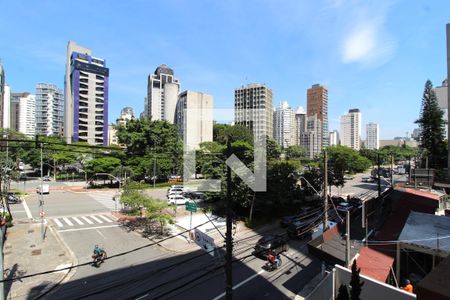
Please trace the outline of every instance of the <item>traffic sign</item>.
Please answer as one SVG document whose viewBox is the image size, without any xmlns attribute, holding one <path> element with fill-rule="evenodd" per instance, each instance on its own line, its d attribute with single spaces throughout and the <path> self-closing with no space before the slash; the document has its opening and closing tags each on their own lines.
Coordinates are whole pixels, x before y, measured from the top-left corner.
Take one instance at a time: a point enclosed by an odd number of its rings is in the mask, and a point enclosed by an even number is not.
<svg viewBox="0 0 450 300">
<path fill-rule="evenodd" d="M 186 207 L 186 210 L 192 212 L 196 212 L 197 210 L 197 206 L 195 202 L 190 201 L 185 203 Z"/>
</svg>

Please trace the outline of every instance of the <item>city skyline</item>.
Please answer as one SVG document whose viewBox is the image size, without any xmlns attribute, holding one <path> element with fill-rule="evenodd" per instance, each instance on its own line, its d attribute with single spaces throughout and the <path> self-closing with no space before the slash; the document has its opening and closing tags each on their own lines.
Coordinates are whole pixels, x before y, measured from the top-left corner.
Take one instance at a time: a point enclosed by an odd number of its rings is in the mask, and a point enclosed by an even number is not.
<svg viewBox="0 0 450 300">
<path fill-rule="evenodd" d="M 183 85 L 181 89 L 199 90 L 214 96 L 217 108 L 233 108 L 233 89 L 248 83 L 264 83 L 273 89 L 275 103 L 286 99 L 293 107 L 306 106 L 306 89 L 316 82 L 329 87 L 329 131 L 339 128 L 339 117 L 350 107 L 359 107 L 367 120 L 379 123 L 383 139 L 404 135 L 415 128 L 414 121 L 418 118 L 424 83 L 428 77 L 436 87 L 446 78 L 445 33 L 446 16 L 450 3 L 440 0 L 427 5 L 402 1 L 389 1 L 381 3 L 368 3 L 360 1 L 329 1 L 314 4 L 287 2 L 273 10 L 275 4 L 267 2 L 245 20 L 239 17 L 255 8 L 251 3 L 212 4 L 206 12 L 199 2 L 181 2 L 176 6 L 155 3 L 155 9 L 162 13 L 149 18 L 140 17 L 148 9 L 148 4 L 137 2 L 130 8 L 114 3 L 93 21 L 88 15 L 80 17 L 79 27 L 73 29 L 64 19 L 64 4 L 46 2 L 37 4 L 30 2 L 27 10 L 20 9 L 19 3 L 4 3 L 5 16 L 0 22 L 5 26 L 22 16 L 37 25 L 32 27 L 21 24 L 5 33 L 5 38 L 0 41 L 2 62 L 6 73 L 6 81 L 14 92 L 33 92 L 36 83 L 45 82 L 63 86 L 65 47 L 68 40 L 74 40 L 102 54 L 112 71 L 110 96 L 111 100 L 109 119 L 114 120 L 124 105 L 133 107 L 137 116 L 143 111 L 148 76 L 156 66 L 164 63 L 175 69 Z M 174 20 L 173 29 L 158 24 L 151 33 L 144 31 L 151 19 L 156 22 L 168 16 Z M 112 22 L 117 12 L 126 9 L 133 14 L 133 18 L 124 16 L 120 25 Z M 186 25 L 187 16 L 198 10 L 204 11 L 205 18 L 196 20 Z M 110 25 L 103 27 L 101 35 L 86 29 L 101 23 Z M 215 30 L 220 32 L 227 28 L 222 35 L 210 34 Z M 46 15 L 52 16 L 52 23 L 45 22 Z M 382 108 L 388 104 L 392 107 L 388 112 Z M 261 35 L 264 27 L 271 34 Z M 202 40 L 202 48 L 188 45 L 195 45 Z M 116 33 L 121 34 L 121 39 L 116 41 Z M 251 43 L 239 43 L 249 38 Z M 241 28 L 249 28 L 243 34 Z M 185 42 L 192 37 L 193 43 Z M 127 32 L 137 32 L 131 36 Z"/>
</svg>

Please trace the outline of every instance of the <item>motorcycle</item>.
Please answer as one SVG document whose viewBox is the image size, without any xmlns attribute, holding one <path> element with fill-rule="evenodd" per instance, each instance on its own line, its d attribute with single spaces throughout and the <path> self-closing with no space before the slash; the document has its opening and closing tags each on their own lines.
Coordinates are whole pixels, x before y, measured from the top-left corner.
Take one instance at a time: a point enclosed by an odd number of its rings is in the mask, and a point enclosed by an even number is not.
<svg viewBox="0 0 450 300">
<path fill-rule="evenodd" d="M 277 269 L 282 266 L 282 261 L 280 255 L 278 254 L 275 258 L 274 263 L 272 263 L 269 261 L 267 261 L 263 268 L 268 271 L 271 272 Z"/>
<path fill-rule="evenodd" d="M 92 265 L 96 267 L 99 267 L 104 261 L 107 257 L 107 255 L 106 251 L 102 250 L 101 254 L 99 255 L 93 254 L 92 257 L 93 260 Z"/>
</svg>

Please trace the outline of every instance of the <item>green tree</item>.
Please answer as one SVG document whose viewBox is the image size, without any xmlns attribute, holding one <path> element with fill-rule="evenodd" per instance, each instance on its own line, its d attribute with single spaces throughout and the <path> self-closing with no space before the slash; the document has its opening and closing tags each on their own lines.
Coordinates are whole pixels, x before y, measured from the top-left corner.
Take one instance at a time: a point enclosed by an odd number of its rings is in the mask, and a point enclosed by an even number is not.
<svg viewBox="0 0 450 300">
<path fill-rule="evenodd" d="M 242 125 L 238 124 L 232 126 L 223 124 L 214 124 L 213 131 L 213 140 L 221 144 L 226 145 L 228 137 L 231 142 L 241 141 L 245 141 L 251 145 L 253 145 L 253 135 L 250 129 Z"/>
<path fill-rule="evenodd" d="M 358 300 L 360 299 L 361 289 L 365 282 L 361 282 L 360 277 L 360 269 L 357 268 L 357 265 L 356 260 L 354 260 L 351 267 L 352 271 L 351 280 L 350 282 L 351 290 L 350 292 L 351 300 Z"/>
<path fill-rule="evenodd" d="M 420 145 L 421 149 L 426 150 L 430 161 L 430 166 L 434 168 L 444 168 L 444 159 L 441 155 L 444 144 L 444 127 L 446 123 L 443 117 L 443 111 L 439 108 L 437 98 L 433 89 L 433 86 L 430 80 L 427 80 L 423 93 L 420 118 L 414 122 L 418 124 L 421 130 L 420 137 Z"/>
<path fill-rule="evenodd" d="M 289 146 L 285 149 L 286 159 L 290 160 L 293 159 L 299 159 L 306 158 L 306 152 L 304 148 L 298 145 L 292 145 L 290 146 Z"/>
<path fill-rule="evenodd" d="M 350 300 L 350 298 L 348 292 L 347 286 L 345 284 L 341 284 L 338 291 L 338 296 L 337 294 L 336 300 Z"/>
<path fill-rule="evenodd" d="M 88 174 L 103 173 L 107 173 L 111 174 L 116 168 L 120 166 L 121 162 L 119 159 L 112 157 L 103 157 L 99 158 L 93 159 L 86 163 L 86 170 Z"/>
<path fill-rule="evenodd" d="M 152 121 L 147 118 L 131 120 L 126 126 L 117 126 L 117 136 L 120 144 L 126 145 L 126 153 L 125 164 L 132 168 L 136 179 L 141 179 L 147 174 L 152 173 L 153 169 L 153 159 L 156 158 L 159 172 L 163 175 L 176 174 L 181 172 L 182 164 L 182 155 L 183 145 L 176 126 L 165 121 Z"/>
<path fill-rule="evenodd" d="M 267 137 L 266 144 L 266 152 L 267 160 L 275 159 L 279 159 L 281 154 L 281 147 L 276 142 L 273 138 Z"/>
</svg>

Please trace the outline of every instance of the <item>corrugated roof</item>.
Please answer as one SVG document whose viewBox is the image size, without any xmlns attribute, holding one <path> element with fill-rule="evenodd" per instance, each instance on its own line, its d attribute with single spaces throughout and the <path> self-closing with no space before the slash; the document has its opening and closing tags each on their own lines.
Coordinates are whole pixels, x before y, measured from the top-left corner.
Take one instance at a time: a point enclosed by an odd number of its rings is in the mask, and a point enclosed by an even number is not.
<svg viewBox="0 0 450 300">
<path fill-rule="evenodd" d="M 367 247 L 362 247 L 360 251 L 359 255 L 357 259 L 357 265 L 361 270 L 361 274 L 372 278 L 379 281 L 384 282 L 388 279 L 390 268 L 393 265 L 394 259 L 375 250 L 371 249 Z"/>
<path fill-rule="evenodd" d="M 437 300 L 446 299 L 450 299 L 450 256 L 449 256 L 444 260 L 432 271 L 422 280 L 418 284 L 417 295 L 417 299 L 430 299 Z"/>
</svg>

